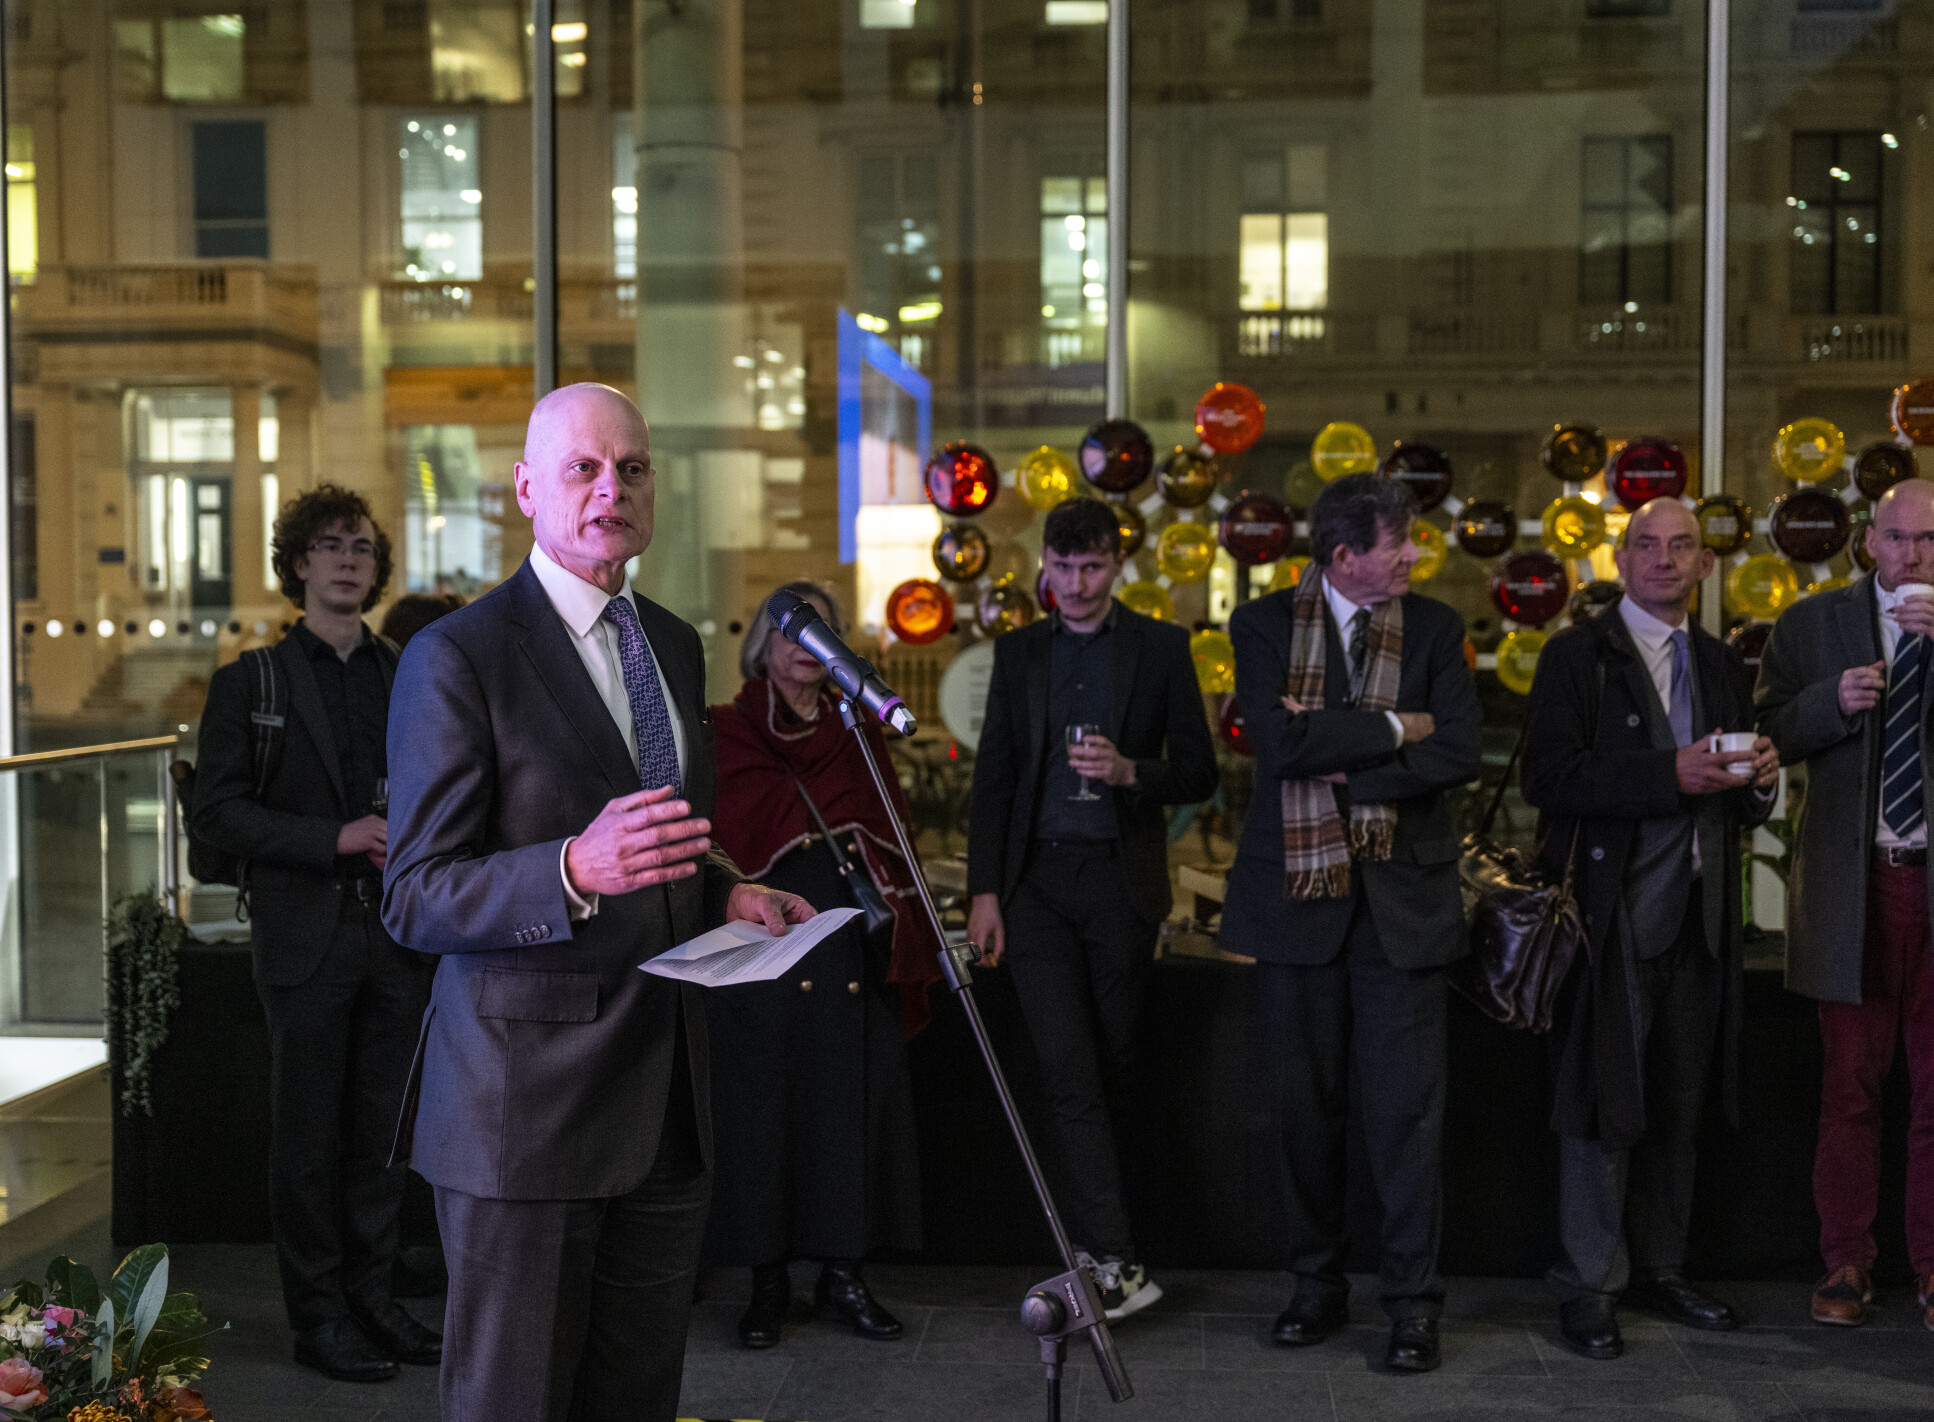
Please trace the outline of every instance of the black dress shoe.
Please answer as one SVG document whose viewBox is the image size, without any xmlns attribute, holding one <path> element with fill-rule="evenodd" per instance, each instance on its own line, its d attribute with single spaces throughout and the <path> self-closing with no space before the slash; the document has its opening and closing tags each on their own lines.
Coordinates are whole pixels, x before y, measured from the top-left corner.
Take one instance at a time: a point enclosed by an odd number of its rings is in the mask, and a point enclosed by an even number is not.
<svg viewBox="0 0 1934 1422">
<path fill-rule="evenodd" d="M 1271 1335 L 1273 1341 L 1281 1346 L 1301 1347 L 1319 1344 L 1347 1324 L 1347 1298 L 1340 1296 L 1312 1296 L 1299 1293 L 1276 1319 Z"/>
<path fill-rule="evenodd" d="M 744 1346 L 753 1349 L 769 1348 L 779 1343 L 791 1301 L 789 1273 L 786 1264 L 778 1264 L 753 1268 L 752 1298 L 739 1323 L 739 1335 Z"/>
<path fill-rule="evenodd" d="M 1561 1305 L 1561 1333 L 1567 1344 L 1585 1357 L 1601 1360 L 1615 1359 L 1622 1354 L 1622 1339 L 1612 1301 L 1600 1295 L 1590 1295 L 1568 1300 Z"/>
<path fill-rule="evenodd" d="M 437 1365 L 441 1357 L 441 1334 L 420 1322 L 397 1304 L 392 1302 L 375 1312 L 357 1311 L 356 1320 L 363 1332 L 380 1353 L 400 1363 L 419 1365 Z"/>
<path fill-rule="evenodd" d="M 1426 1317 L 1414 1317 L 1395 1320 L 1392 1325 L 1385 1365 L 1393 1370 L 1420 1373 L 1434 1370 L 1440 1366 L 1441 1358 L 1438 1320 Z"/>
<path fill-rule="evenodd" d="M 862 1337 L 878 1340 L 898 1339 L 904 1332 L 903 1325 L 873 1297 L 862 1277 L 859 1264 L 855 1261 L 828 1260 L 822 1270 L 815 1291 L 816 1301 L 821 1308 L 844 1320 Z"/>
<path fill-rule="evenodd" d="M 1710 1331 L 1730 1331 L 1740 1327 L 1739 1317 L 1731 1307 L 1723 1301 L 1702 1292 L 1680 1275 L 1665 1275 L 1652 1280 L 1633 1284 L 1626 1293 L 1627 1302 L 1687 1326 Z"/>
<path fill-rule="evenodd" d="M 396 1363 L 376 1350 L 354 1321 L 347 1317 L 340 1317 L 295 1334 L 294 1360 L 335 1380 L 351 1382 L 381 1382 L 394 1378 L 398 1370 Z"/>
</svg>

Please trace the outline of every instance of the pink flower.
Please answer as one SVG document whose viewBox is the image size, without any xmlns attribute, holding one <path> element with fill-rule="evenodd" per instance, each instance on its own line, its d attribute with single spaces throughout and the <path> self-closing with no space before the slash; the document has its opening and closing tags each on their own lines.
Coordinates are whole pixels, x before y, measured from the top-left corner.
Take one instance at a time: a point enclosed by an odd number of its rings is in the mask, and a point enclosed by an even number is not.
<svg viewBox="0 0 1934 1422">
<path fill-rule="evenodd" d="M 48 1399 L 48 1391 L 44 1385 L 42 1372 L 18 1357 L 0 1361 L 0 1407 L 12 1412 L 22 1412 L 37 1406 Z"/>
<path fill-rule="evenodd" d="M 62 1336 L 86 1317 L 84 1311 L 55 1305 L 44 1308 L 43 1316 L 46 1327 L 47 1343 L 57 1345 L 62 1353 L 70 1351 L 74 1345 L 70 1340 Z"/>
</svg>

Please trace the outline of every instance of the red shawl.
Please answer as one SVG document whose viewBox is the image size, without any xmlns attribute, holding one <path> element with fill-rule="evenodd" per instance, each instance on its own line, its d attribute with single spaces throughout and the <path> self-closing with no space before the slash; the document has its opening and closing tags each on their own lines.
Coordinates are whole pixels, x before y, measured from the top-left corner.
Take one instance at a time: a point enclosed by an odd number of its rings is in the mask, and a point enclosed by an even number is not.
<svg viewBox="0 0 1934 1422">
<path fill-rule="evenodd" d="M 929 1021 L 928 988 L 940 978 L 937 943 L 870 776 L 838 713 L 836 691 L 822 684 L 819 715 L 809 723 L 794 718 L 768 679 L 746 681 L 735 702 L 711 708 L 717 747 L 718 790 L 713 835 L 748 877 L 762 879 L 785 854 L 817 833 L 793 777 L 802 780 L 828 827 L 845 842 L 857 841 L 864 861 L 895 915 L 888 980 L 899 988 L 903 1029 L 910 1040 Z M 870 719 L 861 722 L 903 823 L 907 822 L 908 808 L 881 731 Z"/>
</svg>

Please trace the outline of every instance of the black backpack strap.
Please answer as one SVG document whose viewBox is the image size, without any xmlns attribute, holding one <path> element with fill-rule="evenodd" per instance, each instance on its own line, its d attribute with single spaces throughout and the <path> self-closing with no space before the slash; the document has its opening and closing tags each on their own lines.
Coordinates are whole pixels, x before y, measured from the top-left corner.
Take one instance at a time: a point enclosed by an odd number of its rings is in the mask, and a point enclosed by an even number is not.
<svg viewBox="0 0 1934 1422">
<path fill-rule="evenodd" d="M 287 680 L 275 662 L 274 649 L 262 648 L 243 653 L 243 659 L 250 666 L 252 695 L 251 721 L 252 729 L 251 756 L 254 798 L 263 800 L 279 768 L 286 731 L 288 700 Z"/>
</svg>

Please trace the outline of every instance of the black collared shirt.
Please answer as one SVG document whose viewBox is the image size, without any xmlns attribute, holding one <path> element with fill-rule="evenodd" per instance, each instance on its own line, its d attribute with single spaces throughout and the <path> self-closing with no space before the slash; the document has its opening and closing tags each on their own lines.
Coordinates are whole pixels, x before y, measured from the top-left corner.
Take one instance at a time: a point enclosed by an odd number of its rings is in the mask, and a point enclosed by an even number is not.
<svg viewBox="0 0 1934 1422">
<path fill-rule="evenodd" d="M 1113 603 L 1097 630 L 1084 634 L 1070 630 L 1056 613 L 1051 641 L 1045 769 L 1036 811 L 1035 836 L 1042 839 L 1106 842 L 1119 838 L 1114 792 L 1104 781 L 1089 781 L 1089 790 L 1099 798 L 1092 801 L 1074 800 L 1082 781 L 1067 761 L 1066 730 L 1070 724 L 1097 724 L 1108 735 L 1114 696 L 1115 607 Z"/>
<path fill-rule="evenodd" d="M 378 777 L 387 777 L 386 740 L 389 695 L 374 638 L 365 627 L 361 641 L 346 660 L 299 620 L 291 632 L 311 662 L 329 720 L 348 801 L 345 809 L 350 820 L 374 812 Z M 365 855 L 347 856 L 341 866 L 345 871 L 378 873 Z"/>
</svg>

